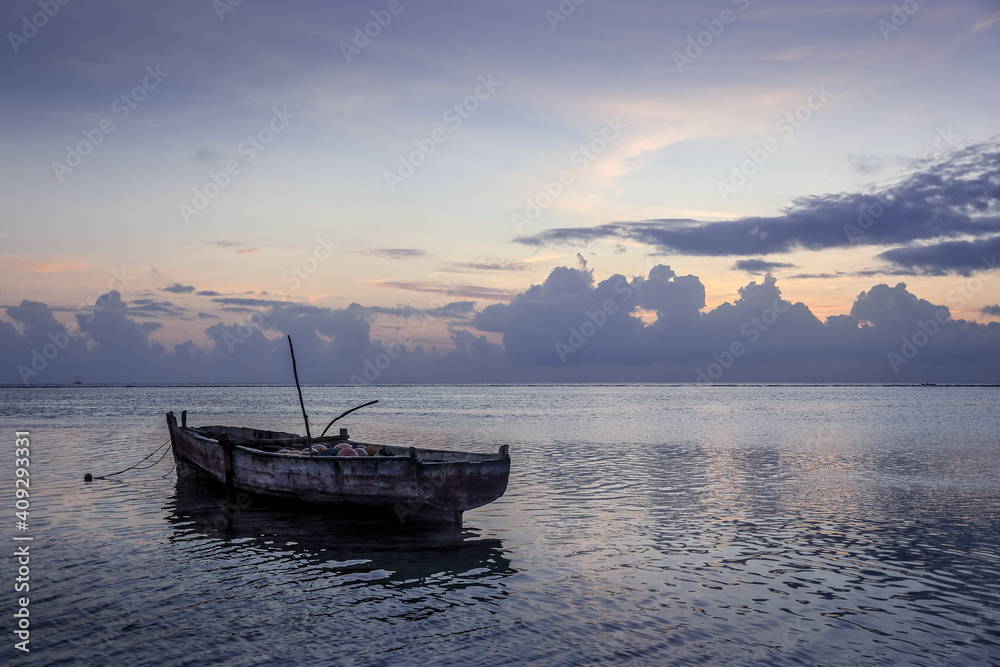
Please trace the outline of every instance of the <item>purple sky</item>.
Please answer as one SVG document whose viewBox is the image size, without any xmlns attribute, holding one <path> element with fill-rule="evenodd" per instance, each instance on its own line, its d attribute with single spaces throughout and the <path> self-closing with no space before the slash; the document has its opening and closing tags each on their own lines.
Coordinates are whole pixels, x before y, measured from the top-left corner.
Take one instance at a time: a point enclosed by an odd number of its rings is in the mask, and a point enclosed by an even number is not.
<svg viewBox="0 0 1000 667">
<path fill-rule="evenodd" d="M 747 381 L 996 382 L 1000 368 L 1000 290 L 995 259 L 1000 249 L 1000 5 L 992 1 L 878 3 L 788 2 L 378 2 L 32 2 L 17 0 L 2 5 L 0 168 L 0 383 L 64 383 L 79 375 L 92 382 L 274 382 L 288 379 L 281 334 L 292 333 L 315 382 L 582 381 Z"/>
</svg>

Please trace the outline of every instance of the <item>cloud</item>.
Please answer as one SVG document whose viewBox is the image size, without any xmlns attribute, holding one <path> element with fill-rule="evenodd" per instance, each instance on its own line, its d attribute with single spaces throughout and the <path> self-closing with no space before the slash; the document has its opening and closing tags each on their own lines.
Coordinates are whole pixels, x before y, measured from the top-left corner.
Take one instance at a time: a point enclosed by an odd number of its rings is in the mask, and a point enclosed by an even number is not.
<svg viewBox="0 0 1000 667">
<path fill-rule="evenodd" d="M 899 245 L 919 241 L 953 238 L 966 235 L 979 236 L 1000 233 L 1000 192 L 996 185 L 1000 170 L 1000 139 L 995 138 L 953 152 L 943 160 L 903 179 L 895 185 L 872 194 L 862 193 L 830 194 L 797 198 L 782 215 L 711 222 L 703 222 L 687 219 L 613 222 L 591 227 L 549 229 L 532 236 L 515 238 L 516 242 L 534 246 L 586 243 L 598 240 L 627 240 L 650 246 L 662 253 L 716 256 L 761 255 L 790 252 L 797 249 L 817 250 L 865 245 Z"/>
<path fill-rule="evenodd" d="M 395 341 L 372 340 L 370 318 L 379 313 L 411 318 L 412 324 L 398 329 L 415 339 L 428 326 L 429 318 L 460 321 L 475 311 L 472 302 L 455 302 L 427 311 L 404 308 L 368 308 L 355 304 L 337 310 L 304 304 L 273 302 L 267 309 L 247 309 L 258 314 L 239 323 L 213 323 L 204 330 L 210 344 L 205 348 L 188 341 L 167 349 L 149 337 L 163 326 L 158 321 L 136 322 L 137 308 L 153 310 L 161 303 L 126 303 L 117 291 L 100 296 L 91 308 L 77 313 L 77 331 L 70 331 L 53 317 L 53 311 L 45 303 L 29 301 L 5 308 L 11 323 L 0 319 L 0 356 L 11 361 L 0 366 L 0 382 L 19 384 L 69 383 L 78 373 L 89 382 L 129 383 L 144 382 L 260 383 L 291 382 L 285 333 L 294 336 L 304 382 L 366 383 L 373 367 L 385 382 L 474 382 L 484 377 L 502 379 L 506 367 L 500 347 L 464 329 L 450 329 L 455 349 L 447 351 L 401 346 Z M 198 319 L 215 319 L 210 313 L 198 313 Z M 391 360 L 391 368 L 384 368 L 383 357 Z"/>
<path fill-rule="evenodd" d="M 93 310 L 76 314 L 79 332 L 84 335 L 93 346 L 87 355 L 88 376 L 95 376 L 94 369 L 99 369 L 102 376 L 113 382 L 131 376 L 137 368 L 141 368 L 154 379 L 155 373 L 162 369 L 165 350 L 162 345 L 149 339 L 149 334 L 163 326 L 158 322 L 138 323 L 128 317 L 128 309 L 119 292 L 112 291 L 96 300 Z"/>
<path fill-rule="evenodd" d="M 645 325 L 635 314 L 639 307 L 658 311 L 663 320 L 681 321 L 693 319 L 704 304 L 704 288 L 695 276 L 678 278 L 669 267 L 662 266 L 652 269 L 648 279 L 638 278 L 631 281 L 617 274 L 595 285 L 592 272 L 564 267 L 555 268 L 541 285 L 533 285 L 508 303 L 487 306 L 473 321 L 474 326 L 484 331 L 502 333 L 507 360 L 515 366 L 554 366 L 565 363 L 582 364 L 618 364 L 633 365 L 652 361 L 646 356 Z"/>
<path fill-rule="evenodd" d="M 994 304 L 985 306 L 981 309 L 981 313 L 985 315 L 991 316 L 995 316 L 1000 317 L 1000 304 Z"/>
<path fill-rule="evenodd" d="M 949 241 L 929 245 L 904 247 L 885 251 L 877 256 L 882 259 L 904 268 L 909 272 L 926 275 L 944 275 L 950 273 L 969 276 L 976 271 L 997 269 L 996 255 L 1000 252 L 1000 235 L 994 237 L 973 240 Z"/>
<path fill-rule="evenodd" d="M 89 263 L 82 259 L 27 260 L 8 256 L 6 257 L 0 257 L 0 265 L 12 267 L 20 271 L 31 273 L 57 273 L 85 269 L 89 267 Z"/>
<path fill-rule="evenodd" d="M 218 159 L 219 155 L 217 151 L 202 148 L 197 150 L 190 160 L 200 162 L 207 164 L 211 164 Z"/>
<path fill-rule="evenodd" d="M 525 262 L 516 260 L 493 259 L 479 262 L 452 262 L 448 263 L 448 267 L 465 270 L 466 269 L 476 271 L 495 271 L 512 272 L 527 271 L 532 269 L 531 265 Z"/>
<path fill-rule="evenodd" d="M 882 284 L 858 295 L 850 314 L 819 320 L 805 304 L 785 301 L 772 275 L 741 288 L 737 299 L 704 312 L 705 288 L 696 276 L 678 276 L 667 266 L 659 265 L 646 276 L 630 279 L 618 274 L 596 284 L 589 272 L 557 267 L 541 285 L 534 285 L 507 303 L 488 306 L 472 320 L 477 329 L 502 333 L 505 357 L 514 367 L 540 367 L 561 368 L 593 369 L 592 374 L 572 376 L 692 382 L 698 378 L 726 382 L 770 381 L 813 382 L 899 382 L 918 381 L 992 382 L 1000 359 L 1000 322 L 989 325 L 952 319 L 949 309 L 914 296 L 902 282 L 893 287 Z M 651 310 L 657 315 L 651 322 L 641 314 Z"/>
<path fill-rule="evenodd" d="M 985 18 L 975 24 L 970 32 L 977 32 L 986 28 L 1000 21 L 1000 13 L 996 13 Z"/>
<path fill-rule="evenodd" d="M 201 290 L 196 293 L 197 296 L 208 296 L 212 297 L 216 296 L 220 296 L 219 292 L 212 290 Z"/>
<path fill-rule="evenodd" d="M 475 304 L 471 301 L 460 301 L 446 304 L 436 308 L 420 309 L 406 306 L 388 307 L 381 307 L 373 306 L 365 307 L 358 304 L 351 304 L 352 307 L 358 307 L 372 315 L 386 315 L 405 318 L 424 317 L 435 317 L 461 319 L 467 319 L 475 313 Z"/>
<path fill-rule="evenodd" d="M 79 360 L 89 357 L 86 339 L 69 332 L 64 324 L 57 321 L 45 303 L 23 300 L 19 306 L 8 307 L 4 310 L 14 324 L 0 320 L 0 356 L 6 361 L 0 368 L 0 383 L 36 384 L 43 380 L 42 373 L 47 373 L 47 377 L 61 376 L 69 379 L 70 373 L 79 371 Z"/>
<path fill-rule="evenodd" d="M 49 332 L 58 331 L 65 331 L 65 327 L 54 318 L 51 311 L 45 303 L 27 300 L 22 300 L 19 306 L 7 307 L 6 312 L 8 316 L 22 328 L 25 336 L 29 338 L 40 338 Z"/>
<path fill-rule="evenodd" d="M 795 268 L 795 265 L 788 263 L 783 263 L 770 261 L 758 258 L 751 259 L 739 260 L 732 266 L 732 270 L 746 272 L 750 274 L 758 274 L 773 273 L 776 269 L 787 268 Z"/>
<path fill-rule="evenodd" d="M 792 279 L 796 280 L 805 279 L 831 279 L 839 277 L 844 274 L 841 272 L 836 273 L 803 273 L 787 276 L 787 279 Z"/>
<path fill-rule="evenodd" d="M 178 283 L 175 283 L 167 287 L 163 288 L 162 287 L 162 291 L 180 294 L 186 293 L 190 293 L 195 291 L 195 287 L 191 286 L 185 286 Z"/>
<path fill-rule="evenodd" d="M 248 254 L 256 252 L 260 249 L 256 247 L 249 248 L 250 243 L 227 240 L 213 240 L 206 242 L 210 245 L 222 248 L 235 248 L 238 255 L 239 254 Z"/>
<path fill-rule="evenodd" d="M 543 281 L 515 294 L 508 303 L 498 303 L 477 311 L 471 301 L 455 301 L 430 310 L 353 304 L 337 309 L 251 297 L 219 297 L 220 305 L 248 313 L 238 322 L 215 321 L 203 331 L 210 345 L 202 347 L 188 341 L 168 349 L 151 337 L 162 325 L 157 319 L 178 316 L 176 305 L 146 298 L 126 303 L 116 290 L 100 296 L 91 308 L 76 312 L 77 328 L 71 332 L 45 303 L 27 300 L 5 309 L 10 321 L 0 320 L 0 353 L 9 363 L 0 366 L 0 383 L 66 383 L 78 373 L 90 382 L 153 382 L 266 383 L 291 381 L 284 335 L 294 335 L 299 359 L 308 359 L 305 382 L 565 382 L 569 381 L 738 382 L 994 382 L 1000 362 L 1000 322 L 981 323 L 954 319 L 948 308 L 913 295 L 904 283 L 876 285 L 858 295 L 849 314 L 818 320 L 806 305 L 785 300 L 773 275 L 747 283 L 732 300 L 706 311 L 705 288 L 696 275 L 678 275 L 670 266 L 658 265 L 642 276 L 613 275 L 599 282 L 592 271 L 558 266 Z M 413 344 L 435 319 L 448 322 L 453 349 L 441 350 Z M 372 322 L 383 316 L 406 318 L 406 325 L 380 330 L 392 332 L 389 340 L 372 339 Z M 984 307 L 983 314 L 998 316 L 1000 305 Z M 490 342 L 488 332 L 502 334 L 502 345 Z M 198 312 L 196 320 L 214 319 L 212 314 Z"/>
<path fill-rule="evenodd" d="M 517 290 L 505 289 L 463 284 L 456 284 L 413 281 L 386 281 L 362 281 L 373 286 L 447 295 L 468 298 L 479 298 L 493 300 L 507 300 L 517 294 Z"/>
<path fill-rule="evenodd" d="M 884 284 L 876 285 L 869 291 L 860 293 L 851 309 L 851 316 L 862 322 L 866 322 L 879 329 L 894 332 L 910 328 L 916 323 L 923 320 L 934 319 L 938 310 L 943 308 L 950 320 L 950 313 L 947 308 L 935 305 L 908 292 L 905 283 L 899 283 L 892 288 Z"/>
<path fill-rule="evenodd" d="M 887 160 L 883 157 L 869 154 L 857 153 L 852 153 L 847 156 L 848 165 L 851 169 L 863 175 L 870 175 L 877 172 L 885 166 Z"/>
<path fill-rule="evenodd" d="M 150 316 L 155 315 L 160 316 L 165 315 L 179 317 L 185 317 L 189 309 L 182 306 L 178 306 L 168 301 L 158 301 L 154 299 L 134 299 L 131 304 L 127 309 L 129 313 L 142 316 Z"/>
<path fill-rule="evenodd" d="M 372 318 L 377 315 L 383 315 L 406 318 L 425 317 L 435 317 L 457 319 L 468 319 L 475 311 L 475 304 L 470 301 L 458 301 L 431 308 L 423 309 L 406 306 L 389 307 L 373 306 L 365 306 L 355 303 L 350 304 L 347 309 L 359 317 Z M 268 299 L 240 297 L 221 297 L 212 299 L 213 302 L 221 304 L 221 310 L 234 313 L 262 312 L 267 309 L 280 308 L 286 313 L 298 315 L 325 313 L 330 309 L 310 304 Z"/>
<path fill-rule="evenodd" d="M 374 248 L 364 250 L 356 251 L 352 254 L 367 256 L 401 260 L 427 258 L 431 256 L 424 250 L 405 248 Z"/>
<path fill-rule="evenodd" d="M 268 307 L 278 305 L 286 302 L 277 300 L 240 297 L 219 297 L 211 299 L 214 302 L 228 306 L 255 307 Z"/>
</svg>

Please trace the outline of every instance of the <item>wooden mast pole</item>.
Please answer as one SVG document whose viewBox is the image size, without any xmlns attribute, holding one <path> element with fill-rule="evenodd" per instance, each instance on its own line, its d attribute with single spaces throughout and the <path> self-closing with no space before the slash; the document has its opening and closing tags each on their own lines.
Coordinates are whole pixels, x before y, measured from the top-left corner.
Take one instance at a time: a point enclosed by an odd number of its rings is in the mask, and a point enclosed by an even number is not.
<svg viewBox="0 0 1000 667">
<path fill-rule="evenodd" d="M 301 408 L 305 424 L 306 436 L 306 442 L 307 448 L 311 446 L 311 437 L 308 419 L 305 408 L 301 388 L 299 382 L 291 336 L 287 335 L 292 360 L 293 372 Z"/>
</svg>

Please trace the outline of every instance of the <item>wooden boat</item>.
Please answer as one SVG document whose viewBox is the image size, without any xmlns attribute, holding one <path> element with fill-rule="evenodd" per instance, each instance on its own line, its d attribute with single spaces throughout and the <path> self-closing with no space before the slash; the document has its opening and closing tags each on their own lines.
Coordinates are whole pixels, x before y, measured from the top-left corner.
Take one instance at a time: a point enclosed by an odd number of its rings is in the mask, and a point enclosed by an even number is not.
<svg viewBox="0 0 1000 667">
<path fill-rule="evenodd" d="M 172 411 L 166 415 L 178 476 L 197 470 L 224 486 L 230 495 L 241 492 L 261 497 L 319 505 L 343 506 L 388 511 L 401 521 L 418 520 L 461 522 L 464 511 L 485 505 L 502 496 L 508 484 L 510 461 L 507 445 L 501 446 L 496 454 L 487 454 L 374 444 L 377 453 L 372 456 L 302 456 L 279 453 L 283 450 L 305 448 L 307 438 L 295 434 L 229 426 L 187 427 L 187 413 L 183 410 L 179 426 Z M 337 435 L 310 439 L 312 445 L 334 446 L 344 441 L 352 445 L 368 445 L 350 439 L 345 428 Z"/>
</svg>

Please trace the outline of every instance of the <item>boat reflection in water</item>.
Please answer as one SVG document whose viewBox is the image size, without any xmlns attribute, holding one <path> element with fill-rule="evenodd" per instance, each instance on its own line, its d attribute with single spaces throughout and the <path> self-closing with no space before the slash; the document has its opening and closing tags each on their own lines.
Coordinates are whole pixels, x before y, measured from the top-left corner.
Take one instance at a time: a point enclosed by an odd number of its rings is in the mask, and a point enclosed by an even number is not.
<svg viewBox="0 0 1000 667">
<path fill-rule="evenodd" d="M 484 585 L 514 573 L 500 540 L 479 538 L 476 530 L 445 524 L 404 523 L 342 509 L 319 509 L 272 502 L 239 492 L 231 499 L 226 499 L 225 490 L 183 477 L 176 482 L 176 494 L 167 506 L 174 529 L 171 541 L 182 542 L 204 539 L 208 548 L 202 551 L 252 568 L 266 566 L 269 574 L 288 566 L 301 575 L 303 566 L 311 565 L 311 579 L 322 573 L 340 580 L 332 583 L 347 583 L 368 579 L 386 585 L 415 582 L 432 576 L 438 580 L 454 575 L 466 586 L 473 579 Z"/>
</svg>

